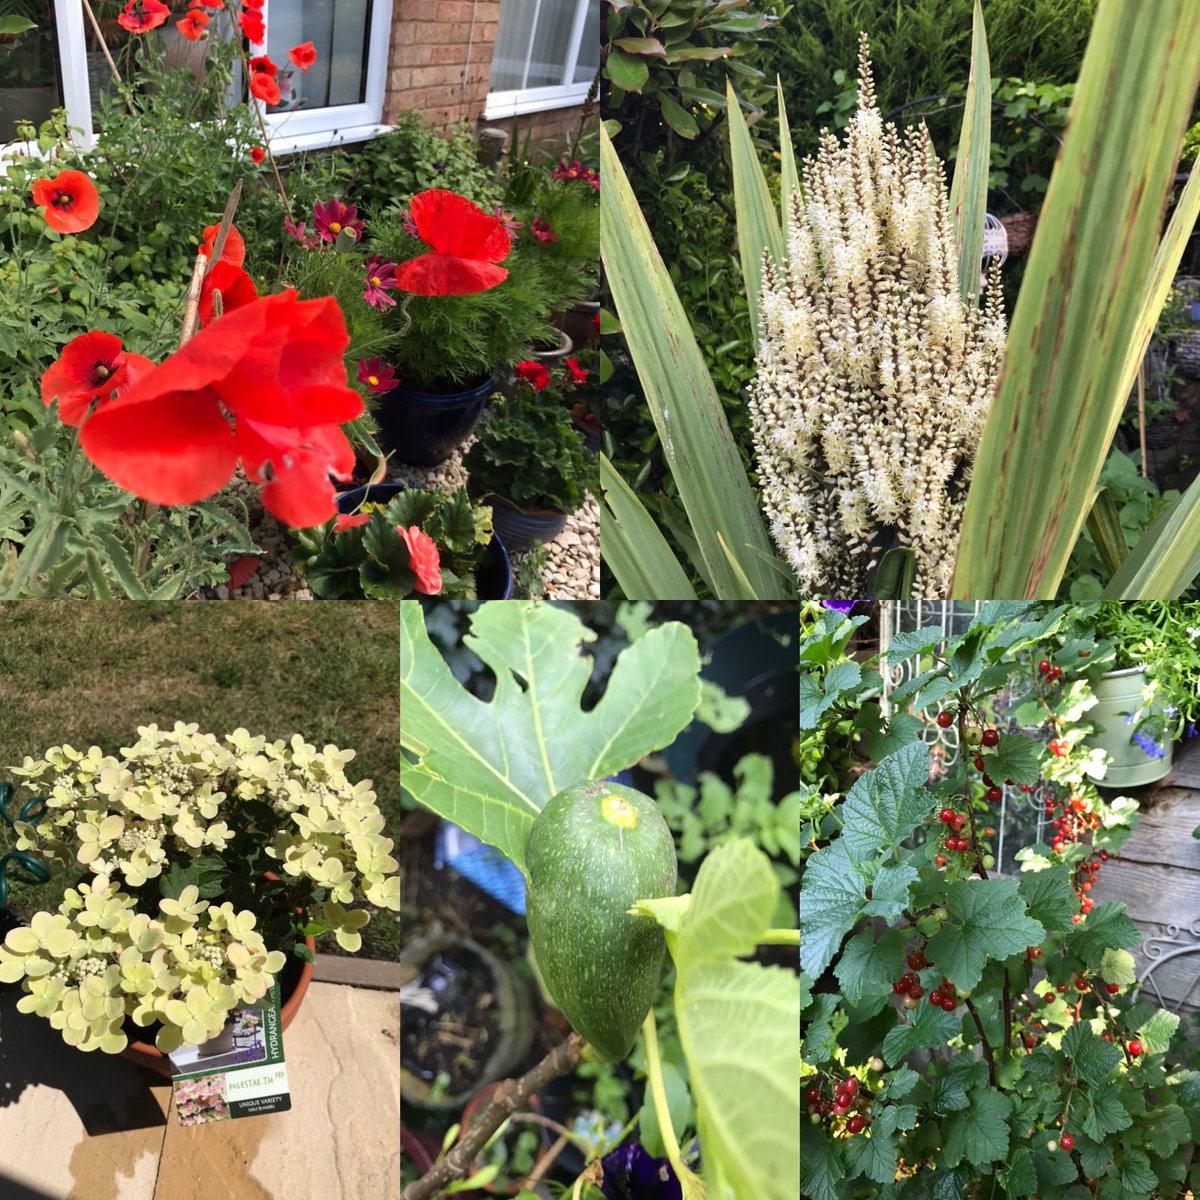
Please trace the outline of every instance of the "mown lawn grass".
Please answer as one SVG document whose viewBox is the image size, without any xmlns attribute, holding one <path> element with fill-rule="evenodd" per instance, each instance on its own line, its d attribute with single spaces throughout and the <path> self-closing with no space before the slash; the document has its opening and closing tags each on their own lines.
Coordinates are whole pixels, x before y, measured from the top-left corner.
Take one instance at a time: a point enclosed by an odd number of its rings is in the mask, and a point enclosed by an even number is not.
<svg viewBox="0 0 1200 1200">
<path fill-rule="evenodd" d="M 371 778 L 391 832 L 399 824 L 398 701 L 398 613 L 395 605 L 371 602 L 303 603 L 240 602 L 100 603 L 24 601 L 0 603 L 0 780 L 12 781 L 8 768 L 55 745 L 97 746 L 112 754 L 136 740 L 136 727 L 153 723 L 166 728 L 181 720 L 219 736 L 240 727 L 274 740 L 298 733 L 317 747 L 330 742 L 358 753 L 348 770 L 351 779 Z M 53 909 L 72 879 L 60 874 L 35 887 L 10 868 L 11 909 L 22 918 L 41 908 Z M 363 957 L 395 959 L 399 946 L 398 918 L 375 912 L 364 932 Z M 13 845 L 12 829 L 0 821 L 0 856 Z M 338 951 L 330 937 L 320 950 Z M 18 787 L 18 803 L 32 793 Z"/>
</svg>

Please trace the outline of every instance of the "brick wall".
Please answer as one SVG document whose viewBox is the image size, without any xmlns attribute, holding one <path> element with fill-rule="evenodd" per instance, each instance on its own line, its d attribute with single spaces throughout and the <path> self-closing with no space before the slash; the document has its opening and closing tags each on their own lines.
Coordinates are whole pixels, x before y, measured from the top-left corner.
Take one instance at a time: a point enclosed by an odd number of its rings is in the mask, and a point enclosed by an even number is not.
<svg viewBox="0 0 1200 1200">
<path fill-rule="evenodd" d="M 491 66 L 501 0 L 394 0 L 383 124 L 391 124 L 403 110 L 420 109 L 428 125 L 438 127 L 464 120 L 486 124 L 481 120 L 488 92 Z M 560 140 L 576 128 L 582 109 L 574 107 L 533 114 L 520 118 L 522 139 L 530 127 L 536 141 Z M 486 123 L 510 131 L 512 121 Z"/>
</svg>

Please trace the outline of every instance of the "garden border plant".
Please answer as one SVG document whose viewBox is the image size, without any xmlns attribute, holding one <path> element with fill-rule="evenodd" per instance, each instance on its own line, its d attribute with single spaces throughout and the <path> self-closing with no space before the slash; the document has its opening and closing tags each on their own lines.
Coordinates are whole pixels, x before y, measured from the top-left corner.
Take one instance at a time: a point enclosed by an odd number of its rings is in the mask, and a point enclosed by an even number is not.
<svg viewBox="0 0 1200 1200">
<path fill-rule="evenodd" d="M 962 636 L 946 641 L 939 627 L 899 633 L 881 657 L 865 664 L 846 657 L 845 644 L 862 619 L 833 612 L 808 621 L 805 725 L 845 744 L 844 715 L 858 713 L 874 766 L 829 799 L 803 870 L 801 924 L 804 1039 L 802 1077 L 810 1119 L 802 1127 L 802 1195 L 813 1200 L 845 1200 L 866 1188 L 879 1197 L 1038 1195 L 1044 1200 L 1177 1196 L 1200 1181 L 1200 1163 L 1193 1162 L 1200 1082 L 1194 1051 L 1189 1064 L 1180 1018 L 1138 996 L 1132 954 L 1142 937 L 1119 903 L 1094 904 L 1089 894 L 1098 871 L 1129 834 L 1135 805 L 1125 798 L 1105 803 L 1085 779 L 1088 689 L 1083 675 L 1112 660 L 1112 643 L 1092 638 L 1070 610 L 991 601 Z M 1019 878 L 994 876 L 992 813 L 1003 783 L 1042 791 L 1054 825 L 1053 843 L 1026 849 Z M 1032 695 L 1017 724 L 1049 714 L 1051 737 L 1047 744 L 1019 730 L 999 731 L 988 719 L 989 698 L 1016 680 Z M 878 686 L 878 669 L 914 656 L 931 663 L 889 693 L 896 708 L 889 721 L 867 699 Z M 962 754 L 955 765 L 938 773 L 919 731 L 929 721 L 957 732 Z"/>
</svg>

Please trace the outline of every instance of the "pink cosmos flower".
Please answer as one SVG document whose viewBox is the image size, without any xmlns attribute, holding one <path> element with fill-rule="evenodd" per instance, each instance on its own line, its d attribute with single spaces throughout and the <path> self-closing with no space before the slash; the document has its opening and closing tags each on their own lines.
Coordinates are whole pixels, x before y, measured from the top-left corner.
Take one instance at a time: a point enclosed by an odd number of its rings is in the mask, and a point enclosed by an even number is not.
<svg viewBox="0 0 1200 1200">
<path fill-rule="evenodd" d="M 499 221 L 510 238 L 515 239 L 518 230 L 524 227 L 524 223 L 516 219 L 515 215 L 509 212 L 499 205 L 494 205 L 493 210 L 493 216 Z"/>
<path fill-rule="evenodd" d="M 340 200 L 334 199 L 327 202 L 317 202 L 314 206 L 314 225 L 317 233 L 325 242 L 333 243 L 342 231 L 347 229 L 351 231 L 356 240 L 361 240 L 365 223 L 359 218 L 356 205 L 344 205 Z"/>
<path fill-rule="evenodd" d="M 299 242 L 307 249 L 315 249 L 321 245 L 321 238 L 315 234 L 307 234 L 306 229 L 306 222 L 293 223 L 289 217 L 285 217 L 284 222 L 285 231 L 293 238 Z"/>
<path fill-rule="evenodd" d="M 357 378 L 359 382 L 367 383 L 372 393 L 379 394 L 391 391 L 398 385 L 398 379 L 393 368 L 389 365 L 384 365 L 379 358 L 359 359 Z"/>
<path fill-rule="evenodd" d="M 384 260 L 381 256 L 373 255 L 366 262 L 366 285 L 363 298 L 367 304 L 382 311 L 396 305 L 396 301 L 386 293 L 397 286 L 396 273 L 396 264 Z"/>
<path fill-rule="evenodd" d="M 544 218 L 538 217 L 531 223 L 529 228 L 534 237 L 545 244 L 554 244 L 559 240 L 549 224 Z"/>
</svg>

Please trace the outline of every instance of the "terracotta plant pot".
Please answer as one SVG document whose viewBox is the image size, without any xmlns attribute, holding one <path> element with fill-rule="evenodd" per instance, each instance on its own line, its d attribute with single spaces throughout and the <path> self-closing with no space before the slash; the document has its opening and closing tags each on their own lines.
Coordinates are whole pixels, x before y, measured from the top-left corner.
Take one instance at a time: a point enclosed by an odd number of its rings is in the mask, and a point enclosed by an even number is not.
<svg viewBox="0 0 1200 1200">
<path fill-rule="evenodd" d="M 281 1010 L 281 1027 L 285 1032 L 298 1013 L 312 978 L 314 967 L 312 963 L 290 958 L 281 975 L 281 988 L 283 992 L 283 1002 Z M 120 1055 L 169 1079 L 174 1073 L 170 1061 L 151 1041 L 146 1042 L 131 1040 Z M 315 952 L 315 942 L 311 936 L 304 939 L 310 951 Z M 141 1029 L 128 1021 L 126 1029 Z M 298 962 L 299 971 L 294 970 Z"/>
<path fill-rule="evenodd" d="M 460 1139 L 467 1133 L 475 1117 L 491 1098 L 495 1091 L 501 1086 L 503 1081 L 497 1081 L 484 1087 L 473 1096 L 464 1109 L 462 1114 Z M 507 1196 L 516 1196 L 521 1190 L 521 1183 L 485 1183 L 480 1190 L 480 1194 Z M 536 1113 L 541 1109 L 537 1094 L 529 1097 L 529 1109 Z M 538 1151 L 538 1162 L 542 1161 L 549 1149 L 543 1144 Z M 475 1166 L 479 1167 L 485 1164 L 478 1159 Z"/>
</svg>

